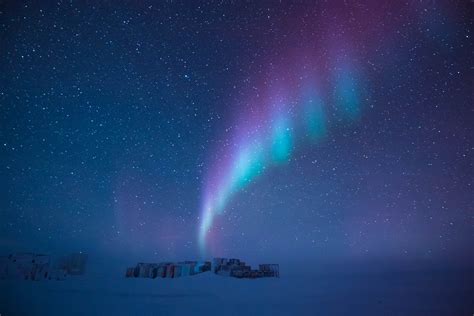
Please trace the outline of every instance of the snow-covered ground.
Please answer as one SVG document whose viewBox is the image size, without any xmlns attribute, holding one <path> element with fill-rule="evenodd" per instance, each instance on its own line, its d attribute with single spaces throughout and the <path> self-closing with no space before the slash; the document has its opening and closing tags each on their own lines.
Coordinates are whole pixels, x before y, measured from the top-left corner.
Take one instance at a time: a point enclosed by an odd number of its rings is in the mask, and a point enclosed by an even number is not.
<svg viewBox="0 0 474 316">
<path fill-rule="evenodd" d="M 338 273 L 286 276 L 282 272 L 282 277 L 278 279 L 273 278 L 250 280 L 220 277 L 211 273 L 177 279 L 127 279 L 119 276 L 90 274 L 64 281 L 0 281 L 1 298 L 0 305 L 1 316 L 18 315 L 218 315 L 446 315 L 473 315 L 472 271 L 447 273 L 360 273 L 356 274 Z"/>
</svg>

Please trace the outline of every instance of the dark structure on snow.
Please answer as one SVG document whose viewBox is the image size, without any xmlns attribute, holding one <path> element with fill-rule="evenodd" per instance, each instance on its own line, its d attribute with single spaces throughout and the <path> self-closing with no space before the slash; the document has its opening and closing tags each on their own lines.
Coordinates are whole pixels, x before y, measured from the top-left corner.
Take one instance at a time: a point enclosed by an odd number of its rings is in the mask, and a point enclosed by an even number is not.
<svg viewBox="0 0 474 316">
<path fill-rule="evenodd" d="M 279 264 L 260 264 L 258 270 L 252 270 L 251 266 L 244 264 L 246 263 L 238 259 L 214 258 L 213 263 L 213 269 L 214 273 L 223 276 L 227 276 L 239 278 L 248 278 L 255 279 L 253 278 L 272 277 L 279 277 Z"/>
<path fill-rule="evenodd" d="M 190 276 L 205 272 L 211 270 L 211 262 L 206 261 L 202 262 L 196 261 L 186 261 L 182 262 L 175 263 L 171 262 L 151 263 L 139 263 L 134 267 L 127 268 L 125 277 L 129 278 L 176 278 L 186 276 Z"/>
<path fill-rule="evenodd" d="M 0 279 L 16 279 L 40 281 L 41 280 L 63 280 L 70 275 L 81 275 L 85 273 L 85 268 L 87 260 L 87 254 L 78 253 L 55 258 L 49 255 L 29 253 L 16 253 L 5 257 L 0 257 Z"/>
<path fill-rule="evenodd" d="M 139 263 L 134 267 L 127 268 L 125 275 L 128 278 L 176 278 L 186 276 L 191 276 L 209 271 L 211 271 L 211 262 L 207 261 L 185 261 L 176 263 L 171 262 L 151 263 Z M 260 264 L 258 270 L 253 269 L 248 265 L 238 259 L 214 258 L 212 265 L 212 270 L 216 275 L 240 278 L 247 278 L 251 279 L 267 277 L 279 277 L 279 264 Z"/>
</svg>

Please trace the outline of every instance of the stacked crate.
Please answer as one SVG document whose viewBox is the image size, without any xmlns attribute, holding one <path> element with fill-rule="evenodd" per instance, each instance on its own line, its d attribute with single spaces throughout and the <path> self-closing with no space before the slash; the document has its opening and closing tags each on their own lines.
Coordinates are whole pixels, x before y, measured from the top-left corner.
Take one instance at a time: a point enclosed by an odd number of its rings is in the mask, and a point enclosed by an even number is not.
<svg viewBox="0 0 474 316">
<path fill-rule="evenodd" d="M 275 277 L 279 277 L 279 264 L 260 264 L 258 270 L 252 270 L 250 266 L 246 265 L 245 262 L 241 261 L 237 259 L 215 258 L 213 261 L 214 265 L 213 269 L 216 274 L 223 276 L 229 276 L 239 278 L 250 278 Z"/>
<path fill-rule="evenodd" d="M 37 281 L 41 280 L 50 279 L 48 274 L 51 274 L 54 269 L 50 269 L 50 258 L 49 256 L 41 255 L 35 255 L 33 259 L 32 260 L 33 266 L 31 272 L 31 279 Z"/>
<path fill-rule="evenodd" d="M 59 257 L 54 264 L 55 269 L 63 270 L 67 271 L 67 275 L 84 275 L 87 261 L 87 255 L 82 253 L 75 253 L 68 255 Z"/>
<path fill-rule="evenodd" d="M 185 262 L 173 263 L 169 262 L 155 263 L 138 263 L 135 267 L 131 267 L 127 268 L 125 273 L 125 277 L 130 278 L 176 278 L 184 276 L 190 276 L 212 270 L 211 269 L 211 262 L 207 261 L 203 262 L 193 261 L 183 261 Z"/>
<path fill-rule="evenodd" d="M 67 275 L 79 275 L 84 273 L 85 267 L 85 260 L 86 256 L 81 254 L 75 254 L 60 257 L 56 260 L 52 260 L 52 256 L 30 253 L 15 253 L 1 259 L 0 262 L 0 279 L 19 279 L 39 281 L 44 280 L 61 280 L 65 279 Z"/>
<path fill-rule="evenodd" d="M 264 277 L 279 277 L 279 265 L 277 264 L 260 264 L 259 266 L 259 270 L 262 272 Z"/>
</svg>

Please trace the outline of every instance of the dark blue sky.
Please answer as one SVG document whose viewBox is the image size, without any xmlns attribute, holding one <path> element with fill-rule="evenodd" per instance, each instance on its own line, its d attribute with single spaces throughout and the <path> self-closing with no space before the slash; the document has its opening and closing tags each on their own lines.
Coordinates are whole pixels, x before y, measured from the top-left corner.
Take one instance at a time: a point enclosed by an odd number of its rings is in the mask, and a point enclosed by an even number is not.
<svg viewBox="0 0 474 316">
<path fill-rule="evenodd" d="M 356 5 L 317 3 L 311 5 L 214 3 L 198 4 L 159 3 L 140 1 L 90 3 L 1 1 L 0 6 L 0 156 L 0 248 L 3 252 L 20 251 L 60 252 L 80 250 L 135 258 L 180 259 L 199 256 L 198 236 L 203 219 L 203 201 L 214 184 L 227 179 L 223 160 L 232 162 L 241 149 L 235 140 L 243 131 L 272 128 L 276 121 L 258 113 L 281 91 L 288 95 L 287 117 L 297 118 L 299 94 L 294 91 L 315 75 L 298 72 L 318 70 L 328 129 L 315 145 L 304 143 L 305 136 L 292 127 L 294 146 L 284 164 L 276 164 L 232 194 L 221 215 L 217 215 L 207 237 L 208 255 L 279 259 L 302 258 L 324 261 L 343 260 L 426 260 L 430 262 L 472 263 L 473 168 L 472 151 L 472 23 L 469 19 L 469 4 L 460 2 L 433 2 L 410 5 L 372 2 Z M 339 98 L 345 103 L 355 88 L 342 79 L 346 68 L 357 89 L 357 115 L 348 119 L 340 115 Z M 265 101 L 253 102 L 257 95 Z M 246 134 L 245 141 L 254 140 Z"/>
</svg>

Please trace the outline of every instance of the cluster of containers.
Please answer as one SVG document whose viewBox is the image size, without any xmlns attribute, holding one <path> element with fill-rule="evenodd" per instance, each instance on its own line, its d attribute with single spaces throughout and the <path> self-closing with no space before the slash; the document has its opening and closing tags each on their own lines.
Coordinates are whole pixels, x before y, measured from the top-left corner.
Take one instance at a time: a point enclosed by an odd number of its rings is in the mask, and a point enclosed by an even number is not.
<svg viewBox="0 0 474 316">
<path fill-rule="evenodd" d="M 213 263 L 213 269 L 214 273 L 222 276 L 226 276 L 240 278 L 250 278 L 275 277 L 279 277 L 279 264 L 260 264 L 258 270 L 254 270 L 248 265 L 238 259 L 214 258 Z"/>
<path fill-rule="evenodd" d="M 37 281 L 44 280 L 63 280 L 70 275 L 80 275 L 84 274 L 87 260 L 87 254 L 78 253 L 57 257 L 55 258 L 49 255 L 36 254 L 32 253 L 17 253 L 4 257 L 0 257 L 0 279 L 14 279 L 33 280 Z"/>
<path fill-rule="evenodd" d="M 249 279 L 268 277 L 279 277 L 279 264 L 260 264 L 258 270 L 253 269 L 248 265 L 238 259 L 214 258 L 212 264 L 208 261 L 201 262 L 197 261 L 187 261 L 175 263 L 171 262 L 153 263 L 139 263 L 134 267 L 127 268 L 125 276 L 129 278 L 176 278 L 184 276 L 190 276 L 212 270 L 216 275 L 240 278 L 251 278 Z"/>
<path fill-rule="evenodd" d="M 127 268 L 125 276 L 129 278 L 176 278 L 186 276 L 191 276 L 212 270 L 217 275 L 239 278 L 246 278 L 279 277 L 279 264 L 260 264 L 258 270 L 254 270 L 248 265 L 238 259 L 214 258 L 212 264 L 208 261 L 196 261 L 149 263 L 139 263 L 134 267 Z M 63 280 L 68 276 L 74 276 L 84 274 L 87 261 L 87 255 L 82 253 L 76 253 L 64 256 L 54 257 L 47 255 L 28 253 L 17 253 L 4 257 L 0 257 L 0 279 L 49 280 Z"/>
<path fill-rule="evenodd" d="M 172 263 L 174 262 L 150 263 L 138 263 L 135 267 L 131 267 L 127 268 L 125 276 L 128 278 L 176 278 L 186 276 L 190 276 L 205 272 L 211 270 L 211 262 L 206 261 L 202 262 L 196 261 L 183 261 L 185 262 Z"/>
</svg>

